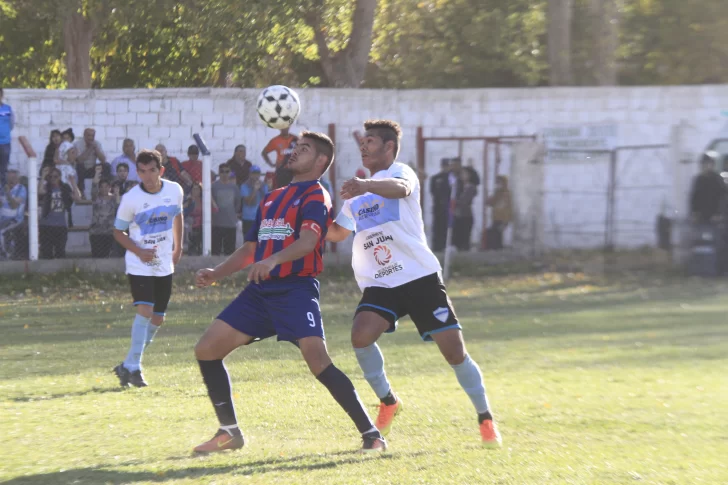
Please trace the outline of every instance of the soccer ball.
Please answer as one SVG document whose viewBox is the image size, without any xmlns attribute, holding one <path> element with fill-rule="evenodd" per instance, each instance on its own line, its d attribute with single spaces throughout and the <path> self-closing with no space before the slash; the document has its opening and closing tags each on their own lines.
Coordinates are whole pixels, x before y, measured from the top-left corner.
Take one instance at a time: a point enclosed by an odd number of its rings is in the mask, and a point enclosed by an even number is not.
<svg viewBox="0 0 728 485">
<path fill-rule="evenodd" d="M 268 127 L 281 130 L 290 127 L 300 113 L 300 102 L 297 93 L 288 87 L 280 85 L 273 85 L 263 90 L 258 97 L 257 106 L 257 111 L 260 118 Z"/>
</svg>

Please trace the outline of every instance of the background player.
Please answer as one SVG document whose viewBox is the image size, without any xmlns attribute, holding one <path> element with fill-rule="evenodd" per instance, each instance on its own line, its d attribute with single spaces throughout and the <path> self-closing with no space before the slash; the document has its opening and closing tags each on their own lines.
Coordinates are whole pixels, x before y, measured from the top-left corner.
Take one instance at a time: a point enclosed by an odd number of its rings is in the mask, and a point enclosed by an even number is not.
<svg viewBox="0 0 728 485">
<path fill-rule="evenodd" d="M 372 174 L 370 179 L 353 178 L 342 185 L 341 196 L 346 202 L 328 233 L 327 240 L 339 243 L 355 230 L 352 265 L 363 296 L 356 310 L 352 332 L 352 344 L 365 377 L 381 401 L 376 426 L 386 435 L 395 416 L 403 405 L 394 393 L 384 371 L 384 359 L 376 342 L 382 333 L 395 331 L 398 319 L 409 313 L 423 340 L 436 342 L 442 354 L 454 370 L 458 380 L 476 408 L 483 443 L 487 446 L 500 446 L 501 439 L 490 412 L 480 369 L 466 352 L 460 324 L 439 274 L 440 264 L 427 245 L 420 205 L 420 183 L 413 170 L 406 165 L 395 161 L 400 145 L 401 129 L 395 121 L 375 120 L 364 123 L 366 132 L 359 143 L 363 164 Z"/>
<path fill-rule="evenodd" d="M 147 385 L 142 374 L 141 364 L 143 351 L 152 341 L 159 327 L 163 324 L 172 289 L 172 274 L 182 255 L 183 218 L 182 214 L 183 190 L 177 183 L 161 178 L 164 173 L 161 154 L 151 150 L 141 150 L 136 159 L 136 170 L 141 183 L 124 194 L 119 207 L 115 223 L 114 238 L 126 251 L 125 262 L 134 305 L 137 311 L 132 327 L 130 348 L 125 360 L 113 369 L 122 386 L 133 385 L 141 388 Z"/>
<path fill-rule="evenodd" d="M 255 259 L 248 276 L 249 284 L 231 304 L 221 312 L 196 345 L 195 352 L 201 372 L 220 425 L 218 432 L 211 440 L 196 447 L 193 451 L 202 453 L 241 448 L 245 444 L 235 413 L 229 376 L 222 360 L 236 348 L 277 334 L 278 340 L 290 341 L 298 346 L 310 370 L 354 421 L 363 439 L 363 451 L 380 451 L 386 449 L 386 442 L 369 418 L 349 378 L 333 364 L 327 352 L 319 303 L 319 283 L 315 278 L 323 269 L 322 256 L 326 231 L 331 222 L 331 200 L 318 181 L 334 160 L 333 143 L 326 135 L 304 131 L 289 161 L 294 177 L 290 184 L 265 196 L 258 209 L 256 223 L 246 235 L 244 245 L 216 268 L 199 270 L 196 277 L 198 287 L 202 287 L 236 272 Z"/>
</svg>

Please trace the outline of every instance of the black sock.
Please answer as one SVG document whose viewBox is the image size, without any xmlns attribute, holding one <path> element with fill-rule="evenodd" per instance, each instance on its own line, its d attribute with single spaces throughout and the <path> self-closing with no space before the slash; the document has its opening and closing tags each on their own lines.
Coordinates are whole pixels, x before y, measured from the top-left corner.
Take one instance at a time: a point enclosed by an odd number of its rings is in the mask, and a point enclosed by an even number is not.
<svg viewBox="0 0 728 485">
<path fill-rule="evenodd" d="M 479 424 L 481 424 L 486 420 L 493 420 L 493 418 L 490 412 L 491 411 L 486 411 L 486 412 L 478 414 L 478 420 Z"/>
<path fill-rule="evenodd" d="M 371 431 L 374 425 L 366 412 L 350 379 L 341 371 L 332 364 L 316 377 L 329 391 L 337 402 L 347 413 L 354 422 L 360 433 L 365 433 Z"/>
<path fill-rule="evenodd" d="M 381 402 L 388 406 L 396 404 L 397 400 L 395 394 L 394 396 L 390 388 L 390 390 L 388 393 L 385 397 L 380 399 Z"/>
<path fill-rule="evenodd" d="M 232 396 L 230 380 L 227 370 L 222 360 L 198 360 L 199 365 L 205 385 L 221 426 L 231 426 L 237 424 Z"/>
</svg>

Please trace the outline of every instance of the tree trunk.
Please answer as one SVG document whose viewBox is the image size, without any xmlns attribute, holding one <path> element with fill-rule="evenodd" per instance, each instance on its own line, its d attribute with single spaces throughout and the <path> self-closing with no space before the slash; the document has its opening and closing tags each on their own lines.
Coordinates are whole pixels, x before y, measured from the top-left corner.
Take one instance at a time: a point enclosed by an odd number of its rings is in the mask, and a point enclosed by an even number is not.
<svg viewBox="0 0 728 485">
<path fill-rule="evenodd" d="M 69 89 L 91 89 L 91 61 L 90 52 L 92 45 L 94 34 L 94 26 L 93 21 L 77 11 L 67 12 L 64 21 L 64 42 L 67 83 Z"/>
<path fill-rule="evenodd" d="M 592 36 L 592 58 L 594 63 L 593 76 L 596 84 L 602 86 L 616 85 L 618 72 L 617 67 L 617 54 L 619 30 L 619 24 L 617 0 L 590 0 L 589 6 L 590 22 Z"/>
<path fill-rule="evenodd" d="M 357 88 L 361 86 L 365 76 L 371 50 L 374 18 L 378 0 L 357 0 L 352 22 L 352 31 L 348 42 L 344 50 L 331 54 L 322 25 L 323 0 L 316 0 L 316 8 L 311 9 L 307 18 L 308 24 L 313 28 L 322 66 L 328 85 L 334 87 L 347 88 Z"/>
<path fill-rule="evenodd" d="M 573 83 L 573 79 L 571 57 L 571 24 L 573 0 L 548 0 L 548 49 L 550 69 L 550 82 L 551 86 L 570 85 Z"/>
</svg>

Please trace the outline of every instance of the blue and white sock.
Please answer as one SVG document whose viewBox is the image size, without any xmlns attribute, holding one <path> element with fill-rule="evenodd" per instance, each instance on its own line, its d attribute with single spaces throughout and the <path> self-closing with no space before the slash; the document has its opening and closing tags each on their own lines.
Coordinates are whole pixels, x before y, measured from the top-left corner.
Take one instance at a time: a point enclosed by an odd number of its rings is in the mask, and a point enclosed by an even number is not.
<svg viewBox="0 0 728 485">
<path fill-rule="evenodd" d="M 136 314 L 132 327 L 131 336 L 131 345 L 126 358 L 124 361 L 124 367 L 129 370 L 132 371 L 140 370 L 142 357 L 143 352 L 147 338 L 147 326 L 150 320 L 149 318 L 146 318 L 139 314 Z"/>
<path fill-rule="evenodd" d="M 144 347 L 145 350 L 153 340 L 157 332 L 161 326 L 162 325 L 155 325 L 151 323 L 151 319 L 150 319 L 147 325 L 147 332 L 146 339 Z"/>
<path fill-rule="evenodd" d="M 357 359 L 366 379 L 379 399 L 383 399 L 389 394 L 391 387 L 384 370 L 384 358 L 377 344 L 375 343 L 367 347 L 354 349 Z"/>
<path fill-rule="evenodd" d="M 461 386 L 472 401 L 477 413 L 481 414 L 489 411 L 489 404 L 487 399 L 485 387 L 483 381 L 481 372 L 477 364 L 473 361 L 469 355 L 466 355 L 464 362 L 458 365 L 451 365 Z"/>
</svg>

